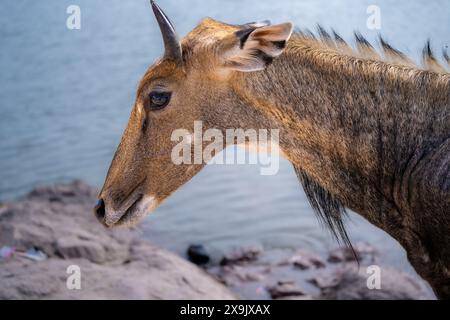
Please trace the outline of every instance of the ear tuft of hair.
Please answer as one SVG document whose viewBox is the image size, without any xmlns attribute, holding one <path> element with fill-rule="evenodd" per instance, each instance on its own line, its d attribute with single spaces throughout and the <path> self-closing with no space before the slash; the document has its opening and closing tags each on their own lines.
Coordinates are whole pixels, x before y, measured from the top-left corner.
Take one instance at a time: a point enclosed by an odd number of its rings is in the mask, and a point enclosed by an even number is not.
<svg viewBox="0 0 450 320">
<path fill-rule="evenodd" d="M 272 42 L 274 46 L 281 50 L 282 48 L 283 50 L 286 46 L 287 42 L 286 40 L 281 40 L 283 41 L 274 41 Z"/>
<path fill-rule="evenodd" d="M 256 50 L 256 57 L 258 57 L 264 61 L 265 66 L 272 64 L 274 58 L 271 56 L 265 53 L 264 51 L 260 50 Z"/>
</svg>

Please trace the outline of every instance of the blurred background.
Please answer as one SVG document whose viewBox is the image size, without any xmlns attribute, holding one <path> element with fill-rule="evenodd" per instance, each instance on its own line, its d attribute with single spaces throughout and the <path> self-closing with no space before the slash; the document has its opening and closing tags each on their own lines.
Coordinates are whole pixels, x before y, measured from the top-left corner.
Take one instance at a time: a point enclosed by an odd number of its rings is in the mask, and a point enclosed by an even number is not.
<svg viewBox="0 0 450 320">
<path fill-rule="evenodd" d="M 4 0 L 0 5 L 0 201 L 13 201 L 37 185 L 81 179 L 100 188 L 129 116 L 138 82 L 145 71 L 163 52 L 161 36 L 147 0 L 83 0 L 59 1 Z M 337 244 L 317 221 L 288 161 L 281 161 L 279 174 L 272 176 L 261 176 L 258 165 L 210 165 L 143 222 L 142 235 L 156 243 L 177 252 L 183 252 L 190 243 L 203 243 L 217 255 L 235 247 L 258 244 L 266 248 L 284 248 L 305 247 L 322 253 Z M 230 23 L 241 23 L 269 19 L 274 23 L 292 20 L 297 27 L 314 29 L 317 23 L 336 30 L 349 41 L 354 30 L 358 30 L 372 42 L 381 34 L 393 45 L 417 60 L 426 40 L 430 37 L 433 46 L 438 52 L 450 42 L 450 2 L 446 0 L 421 1 L 399 0 L 366 1 L 362 0 L 229 0 L 160 0 L 159 4 L 173 21 L 180 36 L 186 35 L 202 18 L 207 16 Z M 372 226 L 354 213 L 347 224 L 352 241 L 367 241 L 386 251 L 385 261 L 413 274 L 401 247 L 386 234 Z M 81 7 L 81 30 L 66 29 L 66 9 L 71 3 Z M 378 5 L 381 10 L 381 30 L 369 30 L 366 26 L 368 5 Z"/>
</svg>

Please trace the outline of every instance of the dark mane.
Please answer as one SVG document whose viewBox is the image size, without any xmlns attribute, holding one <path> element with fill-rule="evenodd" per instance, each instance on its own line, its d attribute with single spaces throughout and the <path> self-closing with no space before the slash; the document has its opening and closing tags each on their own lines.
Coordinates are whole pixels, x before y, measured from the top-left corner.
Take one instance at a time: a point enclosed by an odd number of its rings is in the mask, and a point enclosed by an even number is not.
<svg viewBox="0 0 450 320">
<path fill-rule="evenodd" d="M 443 64 L 440 64 L 431 48 L 430 40 L 427 41 L 422 52 L 422 66 L 415 63 L 403 53 L 395 48 L 390 44 L 380 35 L 378 40 L 380 51 L 379 53 L 370 42 L 359 32 L 354 32 L 356 49 L 352 48 L 333 28 L 329 34 L 321 25 L 318 25 L 315 33 L 307 29 L 297 29 L 293 36 L 316 41 L 321 43 L 333 49 L 360 57 L 364 58 L 373 58 L 402 65 L 411 66 L 421 69 L 442 73 L 447 73 L 450 71 L 445 67 L 450 67 L 450 60 L 446 49 L 442 49 Z"/>
</svg>

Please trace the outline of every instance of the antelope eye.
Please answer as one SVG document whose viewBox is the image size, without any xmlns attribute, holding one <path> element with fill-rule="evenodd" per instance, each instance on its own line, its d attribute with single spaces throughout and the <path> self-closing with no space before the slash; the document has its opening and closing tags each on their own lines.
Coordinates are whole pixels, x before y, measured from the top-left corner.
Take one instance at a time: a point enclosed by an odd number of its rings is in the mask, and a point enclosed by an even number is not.
<svg viewBox="0 0 450 320">
<path fill-rule="evenodd" d="M 170 101 L 171 96 L 171 92 L 160 92 L 154 91 L 149 94 L 149 98 L 148 105 L 149 110 L 158 110 L 163 108 L 167 106 Z"/>
</svg>

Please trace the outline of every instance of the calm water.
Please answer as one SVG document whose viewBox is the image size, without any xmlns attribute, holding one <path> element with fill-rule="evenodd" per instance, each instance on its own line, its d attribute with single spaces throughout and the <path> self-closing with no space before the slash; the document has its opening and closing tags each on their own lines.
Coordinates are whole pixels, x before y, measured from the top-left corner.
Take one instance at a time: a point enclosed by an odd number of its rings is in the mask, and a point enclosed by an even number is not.
<svg viewBox="0 0 450 320">
<path fill-rule="evenodd" d="M 131 1 L 108 0 L 34 1 L 5 0 L 0 2 L 0 201 L 10 200 L 26 192 L 35 185 L 81 178 L 95 185 L 100 186 L 128 118 L 137 84 L 144 71 L 162 52 L 161 38 L 147 0 Z M 251 244 L 261 244 L 267 247 L 293 247 L 302 246 L 321 251 L 336 245 L 327 233 L 319 226 L 288 162 L 282 162 L 279 174 L 275 176 L 260 176 L 258 166 L 209 166 L 171 198 L 144 222 L 144 236 L 181 253 L 190 242 L 205 243 L 211 251 L 220 253 L 233 247 Z M 161 0 L 159 4 L 166 9 L 181 35 L 187 34 L 205 15 L 234 24 L 271 18 L 272 22 L 294 21 L 298 26 L 314 28 L 317 23 L 334 28 L 348 39 L 356 28 L 370 39 L 375 39 L 377 32 L 366 29 L 367 5 L 376 4 L 381 8 L 382 28 L 381 33 L 397 47 L 416 58 L 426 39 L 431 38 L 436 49 L 448 45 L 450 38 L 450 2 L 446 0 L 424 1 L 298 0 L 241 0 L 237 1 Z M 352 215 L 349 230 L 353 241 L 364 240 L 386 249 L 388 261 L 410 271 L 403 252 L 396 243 L 383 232 L 371 226 L 356 215 Z M 66 28 L 66 9 L 71 3 L 81 6 L 82 29 L 71 31 Z"/>
</svg>

